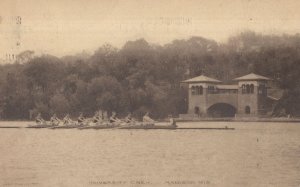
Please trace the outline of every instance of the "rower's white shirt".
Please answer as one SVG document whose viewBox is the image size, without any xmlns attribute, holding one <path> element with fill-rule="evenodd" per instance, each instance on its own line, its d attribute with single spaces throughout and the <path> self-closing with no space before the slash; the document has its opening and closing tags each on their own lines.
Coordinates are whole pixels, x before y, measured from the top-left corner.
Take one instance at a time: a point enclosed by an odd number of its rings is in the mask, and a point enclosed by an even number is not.
<svg viewBox="0 0 300 187">
<path fill-rule="evenodd" d="M 143 122 L 153 122 L 155 121 L 148 116 L 144 116 L 143 118 Z"/>
</svg>

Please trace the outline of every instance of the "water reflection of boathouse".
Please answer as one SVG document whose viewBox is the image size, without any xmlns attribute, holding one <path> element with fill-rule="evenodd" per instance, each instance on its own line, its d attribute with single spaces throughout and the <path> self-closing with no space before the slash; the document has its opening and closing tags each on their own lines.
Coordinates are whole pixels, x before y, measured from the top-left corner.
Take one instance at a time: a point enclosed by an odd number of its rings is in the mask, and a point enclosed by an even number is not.
<svg viewBox="0 0 300 187">
<path fill-rule="evenodd" d="M 189 89 L 188 94 L 188 114 L 182 115 L 180 116 L 194 116 L 225 117 L 244 116 L 257 116 L 266 115 L 271 108 L 272 104 L 276 99 L 268 95 L 268 90 L 267 84 L 270 79 L 266 77 L 252 73 L 232 80 L 237 84 L 225 85 L 220 81 L 203 75 L 186 80 L 182 82 L 187 84 Z"/>
</svg>

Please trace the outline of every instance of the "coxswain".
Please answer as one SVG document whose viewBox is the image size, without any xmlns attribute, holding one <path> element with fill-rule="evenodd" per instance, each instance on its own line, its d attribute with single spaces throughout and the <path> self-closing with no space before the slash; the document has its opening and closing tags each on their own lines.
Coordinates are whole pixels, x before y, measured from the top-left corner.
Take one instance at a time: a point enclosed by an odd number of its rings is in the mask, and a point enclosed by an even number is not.
<svg viewBox="0 0 300 187">
<path fill-rule="evenodd" d="M 156 121 L 152 119 L 151 119 L 149 115 L 149 112 L 145 112 L 147 113 L 143 116 L 143 122 L 153 123 Z"/>
<path fill-rule="evenodd" d="M 41 113 L 38 113 L 38 114 L 35 119 L 36 123 L 41 124 L 45 123 L 45 121 L 42 117 Z"/>
<path fill-rule="evenodd" d="M 155 121 L 156 120 L 151 119 L 149 115 L 149 112 L 145 112 L 147 113 L 143 116 L 143 124 L 141 125 L 152 126 L 153 126 Z"/>
</svg>

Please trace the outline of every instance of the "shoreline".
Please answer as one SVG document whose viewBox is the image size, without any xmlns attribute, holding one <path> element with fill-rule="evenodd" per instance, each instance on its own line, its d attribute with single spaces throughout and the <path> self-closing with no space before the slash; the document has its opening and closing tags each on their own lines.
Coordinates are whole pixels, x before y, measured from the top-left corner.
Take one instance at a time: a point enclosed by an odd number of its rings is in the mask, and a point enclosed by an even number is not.
<svg viewBox="0 0 300 187">
<path fill-rule="evenodd" d="M 216 118 L 202 117 L 196 118 L 198 117 L 192 118 L 181 118 L 177 117 L 179 118 L 172 118 L 177 122 L 198 122 L 206 121 L 217 122 L 224 121 L 229 122 L 227 121 L 234 122 L 291 122 L 293 123 L 300 122 L 300 118 L 283 118 L 285 117 L 279 118 L 275 118 L 251 117 L 232 117 Z M 4 122 L 13 122 L 22 123 L 26 122 L 30 123 L 35 121 L 31 120 L 23 119 L 25 120 L 0 120 L 0 123 Z M 168 120 L 160 119 L 159 119 L 156 121 L 160 123 L 164 122 L 168 122 Z"/>
<path fill-rule="evenodd" d="M 216 127 L 220 128 L 218 126 L 210 125 L 210 123 L 217 122 L 223 122 L 225 123 L 232 122 L 232 125 L 239 125 L 238 122 L 251 123 L 255 122 L 260 123 L 266 123 L 266 125 L 272 125 L 267 123 L 284 123 L 295 124 L 300 123 L 300 118 L 184 118 L 186 119 L 180 118 L 174 118 L 174 120 L 179 124 L 178 128 L 191 128 L 191 129 L 195 128 L 199 128 L 200 123 L 201 124 L 201 128 L 212 128 Z M 10 121 L 7 120 L 3 121 L 1 119 L 0 124 L 0 129 L 14 129 L 25 128 L 29 125 L 28 124 L 34 122 L 32 121 L 25 121 L 17 120 L 19 121 L 14 120 Z M 191 125 L 185 125 L 186 122 L 192 122 L 195 124 Z M 231 128 L 231 126 L 227 124 L 225 125 Z M 163 121 L 159 121 L 159 123 L 163 123 Z M 197 126 L 197 122 L 199 122 L 199 123 Z M 207 125 L 206 123 L 202 122 L 207 122 Z"/>
<path fill-rule="evenodd" d="M 300 122 L 300 118 L 185 118 L 187 119 L 179 118 L 174 118 L 176 122 L 201 122 L 205 121 L 214 122 L 220 122 L 224 121 L 229 122 L 282 122 L 295 123 Z"/>
</svg>

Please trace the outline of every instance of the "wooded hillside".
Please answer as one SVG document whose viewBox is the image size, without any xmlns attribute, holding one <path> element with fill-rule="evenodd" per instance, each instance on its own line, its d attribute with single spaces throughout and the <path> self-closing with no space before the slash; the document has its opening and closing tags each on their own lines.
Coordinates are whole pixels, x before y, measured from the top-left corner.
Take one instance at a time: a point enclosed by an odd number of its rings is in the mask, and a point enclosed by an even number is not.
<svg viewBox="0 0 300 187">
<path fill-rule="evenodd" d="M 75 115 L 82 111 L 87 115 L 91 115 L 98 109 L 110 111 L 115 111 L 121 115 L 131 112 L 138 117 L 148 110 L 155 117 L 164 117 L 169 114 L 175 115 L 186 112 L 185 96 L 186 92 L 180 88 L 180 81 L 185 79 L 203 74 L 227 82 L 234 78 L 253 72 L 272 78 L 280 88 L 285 90 L 283 97 L 279 101 L 278 110 L 285 109 L 286 113 L 295 116 L 300 116 L 300 35 L 284 35 L 278 36 L 262 35 L 247 31 L 231 38 L 225 43 L 220 43 L 200 37 L 192 37 L 187 40 L 175 40 L 171 43 L 162 46 L 151 44 L 143 39 L 127 42 L 120 50 L 108 44 L 103 45 L 91 55 L 85 53 L 59 58 L 50 55 L 34 56 L 34 51 L 26 51 L 18 55 L 17 60 L 14 64 L 4 64 L 0 66 L 0 110 L 2 119 L 29 119 L 29 110 L 33 113 L 41 112 L 45 118 L 55 113 L 61 116 L 67 113 Z"/>
</svg>

